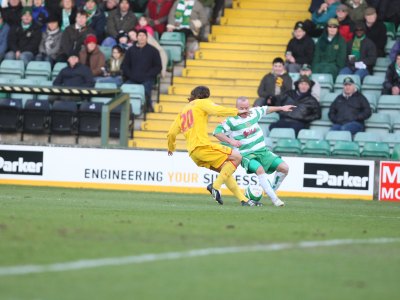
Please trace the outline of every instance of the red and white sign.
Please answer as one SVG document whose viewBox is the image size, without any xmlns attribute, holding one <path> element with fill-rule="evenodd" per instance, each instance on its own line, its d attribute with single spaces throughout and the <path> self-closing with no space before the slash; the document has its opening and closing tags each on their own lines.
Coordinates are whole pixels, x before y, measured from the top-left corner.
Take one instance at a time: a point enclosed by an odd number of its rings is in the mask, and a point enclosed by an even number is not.
<svg viewBox="0 0 400 300">
<path fill-rule="evenodd" d="M 400 201 L 400 162 L 381 161 L 380 164 L 379 190 L 379 201 Z"/>
</svg>

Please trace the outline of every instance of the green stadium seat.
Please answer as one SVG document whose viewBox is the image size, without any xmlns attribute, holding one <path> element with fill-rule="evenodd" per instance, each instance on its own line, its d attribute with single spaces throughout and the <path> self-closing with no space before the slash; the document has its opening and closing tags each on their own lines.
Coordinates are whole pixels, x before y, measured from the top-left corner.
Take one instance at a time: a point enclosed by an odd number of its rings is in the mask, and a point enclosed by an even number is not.
<svg viewBox="0 0 400 300">
<path fill-rule="evenodd" d="M 377 72 L 382 73 L 386 73 L 386 71 L 391 62 L 389 57 L 378 57 L 375 65 L 373 69 L 374 73 L 375 76 Z"/>
<path fill-rule="evenodd" d="M 390 151 L 389 146 L 387 143 L 381 142 L 366 142 L 364 145 L 363 149 L 361 152 L 361 156 L 363 157 L 390 158 Z"/>
<path fill-rule="evenodd" d="M 60 71 L 66 67 L 67 67 L 68 64 L 64 62 L 57 62 L 54 66 L 52 70 L 51 77 L 53 81 L 57 76 Z"/>
<path fill-rule="evenodd" d="M 296 138 L 294 129 L 290 128 L 274 128 L 269 132 L 268 137 L 273 141 L 274 145 L 277 143 L 277 140 L 282 139 L 280 138 L 289 139 L 294 139 Z"/>
<path fill-rule="evenodd" d="M 398 144 L 400 144 L 400 134 L 399 132 L 397 133 L 393 133 L 383 134 L 381 137 L 381 141 L 386 143 L 388 144 L 391 151 L 393 151 L 394 147 Z"/>
<path fill-rule="evenodd" d="M 184 34 L 180 32 L 164 32 L 161 36 L 159 44 L 167 51 L 168 49 L 170 55 L 169 59 L 170 59 L 174 62 L 181 62 L 184 56 L 184 54 L 186 46 L 186 39 Z"/>
<path fill-rule="evenodd" d="M 394 23 L 390 22 L 384 22 L 386 28 L 387 34 L 386 34 L 388 38 L 389 39 L 394 40 L 396 36 L 396 28 Z"/>
<path fill-rule="evenodd" d="M 391 120 L 395 120 L 399 118 L 400 114 L 400 96 L 398 95 L 383 95 L 379 97 L 377 108 L 377 109 L 379 113 L 389 114 L 391 116 Z"/>
<path fill-rule="evenodd" d="M 318 82 L 320 85 L 322 90 L 322 88 L 328 89 L 331 92 L 333 89 L 334 84 L 332 75 L 327 73 L 316 73 L 312 74 L 312 80 Z"/>
<path fill-rule="evenodd" d="M 334 86 L 334 91 L 337 92 L 342 92 L 343 90 L 343 80 L 347 77 L 351 77 L 355 83 L 356 86 L 359 90 L 361 87 L 361 81 L 359 76 L 357 75 L 351 74 L 353 75 L 345 75 L 341 74 L 337 76 Z"/>
<path fill-rule="evenodd" d="M 130 102 L 132 107 L 132 111 L 134 115 L 138 116 L 142 114 L 143 111 L 143 107 L 145 103 L 145 95 L 144 86 L 140 84 L 124 84 L 120 86 L 123 93 L 128 93 L 130 98 Z"/>
<path fill-rule="evenodd" d="M 52 71 L 50 62 L 46 61 L 32 61 L 28 63 L 28 64 L 25 71 L 25 78 L 28 78 L 42 80 L 49 80 L 51 77 L 51 73 Z"/>
<path fill-rule="evenodd" d="M 388 55 L 393 47 L 393 46 L 395 43 L 395 41 L 390 39 L 388 39 L 386 44 L 385 47 L 385 53 Z"/>
<path fill-rule="evenodd" d="M 360 150 L 359 146 L 356 142 L 348 141 L 337 141 L 334 146 L 334 147 L 332 151 L 332 156 L 338 156 L 355 157 L 359 157 L 360 155 Z"/>
<path fill-rule="evenodd" d="M 10 84 L 10 80 L 11 80 L 10 78 L 2 77 L 0 77 L 0 85 Z M 5 98 L 7 98 L 8 97 L 8 93 L 0 93 L 0 99 Z"/>
<path fill-rule="evenodd" d="M 394 133 L 400 133 L 400 121 L 398 118 L 396 121 L 396 118 L 393 122 L 392 126 L 393 132 Z"/>
<path fill-rule="evenodd" d="M 393 148 L 392 157 L 391 155 L 392 159 L 394 159 L 400 161 L 400 145 L 398 144 L 399 145 L 395 145 L 394 150 Z"/>
<path fill-rule="evenodd" d="M 329 108 L 322 108 L 321 115 L 321 119 L 313 121 L 310 124 L 309 129 L 317 130 L 323 132 L 324 134 L 328 132 L 330 129 L 332 125 L 331 121 L 330 121 L 328 116 L 329 110 Z"/>
<path fill-rule="evenodd" d="M 274 152 L 284 155 L 284 154 L 291 155 L 295 154 L 296 155 L 300 155 L 301 153 L 301 144 L 299 140 L 295 139 L 283 139 L 283 138 L 278 140 L 274 148 L 273 149 Z"/>
<path fill-rule="evenodd" d="M 390 132 L 392 127 L 391 122 L 390 116 L 389 114 L 379 113 L 373 113 L 370 118 L 365 121 L 365 131 L 368 132 L 374 132 L 382 134 L 388 133 Z"/>
<path fill-rule="evenodd" d="M 1 62 L 0 67 L 0 77 L 15 78 L 23 78 L 25 73 L 25 66 L 23 61 L 21 60 L 8 60 L 6 59 Z"/>
<path fill-rule="evenodd" d="M 333 102 L 337 97 L 340 93 L 341 92 L 333 92 L 331 93 L 325 94 L 322 98 L 321 96 L 320 104 L 321 108 L 329 108 Z"/>
<path fill-rule="evenodd" d="M 373 112 L 376 112 L 377 110 L 378 100 L 380 96 L 381 92 L 369 90 L 367 91 L 363 91 L 362 93 L 366 98 L 368 101 Z"/>
<path fill-rule="evenodd" d="M 304 146 L 307 141 L 310 140 L 323 140 L 324 138 L 324 132 L 320 130 L 316 129 L 301 129 L 298 134 L 297 138 L 301 141 L 302 145 Z"/>
<path fill-rule="evenodd" d="M 385 79 L 385 78 L 381 76 L 371 75 L 367 75 L 364 79 L 361 88 L 362 93 L 369 90 L 381 92 L 382 91 L 383 83 Z"/>
<path fill-rule="evenodd" d="M 381 140 L 381 135 L 377 134 L 379 133 L 371 132 L 358 132 L 354 137 L 354 142 L 357 142 L 361 150 L 362 150 L 365 143 L 368 142 L 380 142 Z"/>
<path fill-rule="evenodd" d="M 9 80 L 11 81 L 10 84 L 21 85 L 32 86 L 39 85 L 39 81 L 35 79 L 25 79 L 13 78 Z M 21 99 L 22 101 L 23 107 L 24 107 L 27 100 L 36 99 L 36 95 L 35 94 L 17 93 L 11 93 L 10 96 L 13 99 Z"/>
<path fill-rule="evenodd" d="M 304 155 L 310 155 L 325 156 L 329 156 L 330 154 L 330 146 L 327 140 L 310 140 L 308 141 L 307 141 L 302 151 L 303 156 Z"/>
<path fill-rule="evenodd" d="M 325 140 L 329 142 L 331 147 L 333 147 L 337 141 L 352 141 L 352 136 L 350 131 L 328 131 L 325 137 Z"/>
<path fill-rule="evenodd" d="M 267 135 L 268 137 L 269 131 L 269 125 L 279 120 L 280 117 L 278 113 L 274 112 L 275 113 L 271 113 L 264 116 L 260 119 L 259 124 L 262 129 L 264 133 L 264 135 Z"/>
<path fill-rule="evenodd" d="M 118 87 L 116 83 L 114 83 L 108 82 L 110 83 L 104 82 L 96 82 L 95 84 L 95 88 L 102 89 L 117 89 Z"/>
<path fill-rule="evenodd" d="M 105 58 L 106 61 L 110 59 L 112 55 L 112 47 L 103 46 L 99 46 L 99 50 L 104 54 Z"/>
</svg>

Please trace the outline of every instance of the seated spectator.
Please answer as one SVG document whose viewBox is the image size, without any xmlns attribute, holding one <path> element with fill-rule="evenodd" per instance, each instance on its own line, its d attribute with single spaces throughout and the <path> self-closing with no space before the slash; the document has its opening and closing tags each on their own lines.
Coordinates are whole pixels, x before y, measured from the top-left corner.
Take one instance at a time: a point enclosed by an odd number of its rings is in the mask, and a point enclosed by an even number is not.
<svg viewBox="0 0 400 300">
<path fill-rule="evenodd" d="M 121 0 L 117 9 L 111 12 L 107 18 L 107 23 L 106 28 L 107 38 L 103 41 L 102 45 L 111 47 L 117 44 L 116 40 L 119 32 L 121 31 L 128 32 L 132 29 L 134 29 L 137 23 L 137 19 L 134 13 L 130 9 L 130 2 L 127 0 Z"/>
<path fill-rule="evenodd" d="M 32 60 L 38 52 L 39 46 L 41 39 L 41 29 L 33 21 L 31 8 L 25 7 L 22 12 L 21 21 L 20 25 L 14 26 L 11 27 L 8 37 L 8 45 L 9 51 L 5 55 L 5 59 L 12 59 L 23 60 L 25 66 Z"/>
<path fill-rule="evenodd" d="M 366 75 L 372 74 L 374 65 L 375 65 L 377 57 L 376 48 L 375 44 L 365 35 L 365 27 L 364 23 L 357 23 L 355 26 L 355 36 L 352 41 L 347 44 L 347 51 L 348 57 L 347 62 L 347 66 L 340 71 L 340 74 L 355 74 L 360 76 L 361 82 Z"/>
<path fill-rule="evenodd" d="M 166 28 L 168 17 L 169 12 L 174 2 L 173 0 L 149 0 L 145 14 L 150 20 L 150 25 L 152 25 L 154 29 L 158 32 L 160 36 L 166 29 Z"/>
<path fill-rule="evenodd" d="M 100 5 L 101 10 L 105 13 L 106 18 L 108 17 L 110 13 L 118 8 L 119 4 L 119 0 L 104 0 Z"/>
<path fill-rule="evenodd" d="M 338 21 L 335 19 L 330 19 L 328 22 L 328 26 L 319 39 L 315 47 L 312 69 L 313 73 L 327 73 L 332 74 L 334 81 L 336 77 L 340 69 L 341 69 L 345 66 L 346 54 L 346 44 L 343 38 L 339 33 L 338 29 L 339 25 Z"/>
<path fill-rule="evenodd" d="M 377 14 L 375 8 L 370 7 L 365 10 L 365 21 L 366 35 L 369 39 L 373 41 L 376 47 L 377 51 L 377 57 L 385 57 L 385 48 L 387 41 L 387 32 L 385 24 L 381 20 L 377 20 Z"/>
<path fill-rule="evenodd" d="M 110 58 L 106 63 L 106 67 L 104 68 L 103 75 L 105 77 L 99 77 L 96 82 L 114 83 L 118 86 L 122 85 L 122 72 L 121 67 L 124 57 L 124 50 L 118 45 L 117 45 L 112 48 L 112 54 Z"/>
<path fill-rule="evenodd" d="M 47 26 L 46 31 L 42 33 L 41 42 L 39 46 L 39 52 L 36 57 L 36 61 L 49 61 L 53 65 L 61 53 L 61 39 L 62 33 L 59 27 L 58 18 L 54 15 L 50 15 L 47 21 Z"/>
<path fill-rule="evenodd" d="M 344 85 L 343 90 L 343 94 L 338 95 L 331 105 L 328 114 L 329 118 L 333 124 L 330 130 L 349 131 L 354 135 L 358 132 L 365 130 L 364 121 L 370 117 L 372 112 L 368 101 L 357 89 L 353 80 L 351 77 L 346 77 L 343 82 Z"/>
<path fill-rule="evenodd" d="M 118 33 L 117 40 L 117 45 L 119 46 L 125 51 L 131 46 L 134 44 L 129 44 L 129 36 L 126 32 L 122 31 Z"/>
<path fill-rule="evenodd" d="M 397 38 L 397 39 L 390 52 L 389 56 L 391 61 L 394 62 L 396 59 L 397 53 L 399 53 L 400 51 L 400 38 Z"/>
<path fill-rule="evenodd" d="M 2 9 L 2 13 L 5 24 L 6 23 L 11 27 L 20 25 L 23 7 L 20 0 L 10 0 L 8 1 L 8 5 L 7 7 Z"/>
<path fill-rule="evenodd" d="M 396 60 L 388 66 L 388 68 L 386 72 L 385 80 L 383 84 L 383 89 L 382 93 L 388 95 L 399 95 L 400 93 L 400 51 L 396 56 Z"/>
<path fill-rule="evenodd" d="M 368 6 L 365 0 L 347 0 L 346 3 L 351 9 L 349 14 L 352 21 L 356 23 L 356 22 L 360 22 L 364 20 L 365 10 Z"/>
<path fill-rule="evenodd" d="M 277 106 L 288 105 L 294 105 L 295 107 L 291 112 L 279 112 L 280 118 L 277 122 L 272 123 L 269 127 L 270 131 L 274 128 L 294 128 L 296 136 L 300 130 L 309 128 L 310 122 L 321 118 L 321 109 L 319 103 L 311 94 L 311 89 L 312 83 L 307 76 L 301 76 L 298 81 L 295 82 L 295 90 L 291 90 L 277 98 Z"/>
<path fill-rule="evenodd" d="M 33 0 L 32 13 L 33 20 L 41 29 L 43 33 L 46 30 L 46 26 L 47 20 L 49 16 L 49 12 L 45 6 L 44 0 Z"/>
<path fill-rule="evenodd" d="M 77 12 L 77 8 L 75 4 L 74 0 L 62 0 L 61 3 L 61 7 L 58 12 L 60 21 L 60 27 L 62 31 L 66 30 L 67 27 L 71 25 L 75 24 L 76 20 Z"/>
<path fill-rule="evenodd" d="M 122 66 L 123 75 L 128 79 L 126 83 L 143 84 L 145 89 L 146 103 L 146 112 L 155 112 L 152 104 L 151 95 L 152 87 L 155 80 L 162 68 L 161 63 L 161 59 L 158 51 L 152 46 L 147 43 L 148 38 L 146 30 L 139 30 L 137 36 L 138 42 L 131 47 L 126 52 Z"/>
<path fill-rule="evenodd" d="M 143 16 L 141 16 L 138 21 L 138 23 L 135 28 L 137 31 L 141 29 L 145 29 L 147 31 L 148 35 L 154 36 L 154 31 L 152 27 L 149 24 L 147 17 Z"/>
<path fill-rule="evenodd" d="M 57 61 L 65 61 L 71 52 L 79 52 L 83 45 L 84 41 L 89 34 L 95 35 L 95 31 L 91 28 L 87 26 L 87 13 L 83 10 L 78 10 L 76 18 L 76 23 L 72 25 L 68 26 L 62 34 L 61 43 L 61 53 Z"/>
<path fill-rule="evenodd" d="M 336 9 L 339 4 L 340 4 L 339 0 L 325 0 L 325 2 L 321 4 L 321 5 L 318 10 L 314 11 L 312 15 L 312 21 L 318 26 L 322 28 L 324 28 L 327 24 L 330 19 L 336 17 Z"/>
<path fill-rule="evenodd" d="M 400 25 L 400 0 L 380 0 L 379 9 L 379 19 L 387 22 L 391 22 L 395 24 L 396 28 Z"/>
<path fill-rule="evenodd" d="M 264 76 L 259 85 L 258 90 L 258 94 L 259 98 L 255 102 L 253 106 L 275 105 L 276 97 L 292 89 L 292 80 L 290 76 L 286 72 L 284 66 L 284 62 L 282 58 L 278 57 L 273 60 L 272 65 L 272 71 Z"/>
<path fill-rule="evenodd" d="M 169 13 L 168 19 L 167 30 L 168 32 L 176 31 L 185 33 L 186 37 L 190 36 L 194 36 L 200 38 L 199 34 L 201 30 L 208 22 L 206 14 L 205 14 L 203 5 L 197 0 L 177 0 L 172 7 Z"/>
<path fill-rule="evenodd" d="M 343 37 L 346 43 L 353 39 L 354 31 L 354 24 L 349 15 L 349 7 L 343 4 L 341 4 L 336 8 L 337 19 L 339 22 L 339 32 L 342 37 Z"/>
<path fill-rule="evenodd" d="M 6 23 L 4 21 L 3 15 L 1 11 L 0 12 L 0 61 L 2 61 L 6 52 L 8 48 L 8 35 L 10 30 L 10 26 Z"/>
<path fill-rule="evenodd" d="M 308 10 L 311 14 L 318 10 L 320 7 L 325 1 L 323 0 L 312 0 L 311 2 Z"/>
<path fill-rule="evenodd" d="M 160 55 L 161 61 L 161 67 L 162 65 L 161 73 L 160 73 L 162 78 L 165 78 L 167 70 L 168 60 L 168 56 L 165 50 L 153 36 L 149 35 L 148 36 L 148 44 L 152 46 L 157 49 Z"/>
<path fill-rule="evenodd" d="M 300 70 L 300 76 L 306 76 L 310 79 L 312 88 L 311 89 L 311 95 L 318 101 L 320 101 L 321 91 L 321 87 L 318 81 L 314 81 L 310 78 L 312 78 L 312 70 L 311 66 L 307 64 L 303 64 Z"/>
<path fill-rule="evenodd" d="M 84 43 L 84 47 L 79 53 L 79 62 L 89 67 L 94 77 L 98 77 L 103 75 L 103 69 L 105 66 L 105 56 L 100 50 L 97 44 L 97 39 L 95 35 L 90 34 L 86 36 Z"/>
<path fill-rule="evenodd" d="M 128 43 L 128 47 L 129 47 L 136 43 L 137 41 L 137 31 L 135 29 L 131 29 L 128 33 L 128 39 L 129 37 Z"/>
<path fill-rule="evenodd" d="M 105 37 L 106 17 L 104 13 L 99 7 L 97 4 L 96 0 L 85 0 L 84 10 L 88 13 L 88 24 L 95 32 L 100 45 L 101 41 L 102 42 Z"/>
<path fill-rule="evenodd" d="M 315 45 L 312 39 L 308 36 L 303 27 L 304 26 L 303 22 L 297 22 L 295 25 L 293 34 L 294 36 L 289 42 L 287 46 L 286 53 L 286 68 L 288 72 L 295 73 L 299 72 L 300 69 L 303 64 L 311 64 L 313 59 L 314 49 Z"/>
</svg>

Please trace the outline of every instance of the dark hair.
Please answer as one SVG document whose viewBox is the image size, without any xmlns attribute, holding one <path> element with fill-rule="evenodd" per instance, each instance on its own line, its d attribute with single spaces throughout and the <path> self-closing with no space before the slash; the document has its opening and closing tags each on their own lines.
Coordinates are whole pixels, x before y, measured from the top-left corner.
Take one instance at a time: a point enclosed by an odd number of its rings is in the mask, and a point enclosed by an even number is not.
<svg viewBox="0 0 400 300">
<path fill-rule="evenodd" d="M 145 29 L 140 29 L 136 32 L 138 33 L 136 34 L 143 33 L 147 36 L 148 36 L 147 30 Z"/>
<path fill-rule="evenodd" d="M 276 59 L 275 57 L 272 63 L 272 64 L 279 63 L 284 64 L 284 60 L 280 57 L 276 57 Z"/>
<path fill-rule="evenodd" d="M 118 45 L 114 45 L 112 48 L 112 50 L 117 50 L 120 54 L 124 54 L 125 53 L 124 49 L 120 46 Z"/>
<path fill-rule="evenodd" d="M 210 91 L 208 87 L 204 86 L 199 86 L 195 88 L 191 91 L 190 97 L 187 99 L 190 101 L 198 99 L 202 99 L 209 98 L 210 94 Z"/>
</svg>

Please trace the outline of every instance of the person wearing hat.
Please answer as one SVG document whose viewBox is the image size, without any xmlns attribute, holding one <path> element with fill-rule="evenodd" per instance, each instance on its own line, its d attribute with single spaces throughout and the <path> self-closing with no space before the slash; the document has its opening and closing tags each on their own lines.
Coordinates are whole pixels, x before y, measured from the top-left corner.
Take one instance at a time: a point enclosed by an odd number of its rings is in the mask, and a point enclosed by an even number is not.
<svg viewBox="0 0 400 300">
<path fill-rule="evenodd" d="M 20 25 L 23 7 L 20 0 L 10 0 L 8 1 L 8 5 L 7 7 L 2 9 L 3 18 L 5 23 L 6 23 L 11 27 Z"/>
<path fill-rule="evenodd" d="M 354 23 L 359 22 L 364 20 L 364 17 L 365 11 L 368 6 L 368 5 L 365 0 L 346 0 L 346 5 L 348 5 L 351 9 L 349 13 L 350 17 Z"/>
<path fill-rule="evenodd" d="M 55 11 L 58 15 L 60 22 L 60 27 L 63 32 L 65 31 L 68 26 L 75 24 L 77 16 L 77 12 L 78 10 L 76 5 L 75 4 L 75 0 L 61 0 L 60 5 L 61 3 L 61 8 L 56 11 Z"/>
<path fill-rule="evenodd" d="M 0 61 L 2 61 L 6 52 L 8 48 L 8 35 L 10 30 L 10 26 L 6 23 L 4 21 L 3 16 L 1 10 L 0 12 Z"/>
<path fill-rule="evenodd" d="M 68 26 L 62 34 L 61 43 L 61 54 L 57 60 L 65 62 L 69 54 L 73 51 L 80 51 L 83 45 L 85 40 L 88 35 L 95 35 L 95 31 L 91 27 L 87 26 L 87 13 L 83 10 L 78 10 L 76 17 L 76 23 Z"/>
<path fill-rule="evenodd" d="M 101 77 L 103 74 L 103 70 L 105 66 L 106 60 L 104 54 L 100 50 L 97 43 L 97 39 L 95 35 L 90 34 L 85 37 L 84 46 L 79 53 L 79 59 L 80 63 L 85 65 L 89 67 L 94 77 Z"/>
<path fill-rule="evenodd" d="M 39 52 L 36 57 L 36 61 L 49 61 L 53 66 L 57 58 L 60 54 L 61 39 L 62 33 L 59 26 L 58 17 L 53 14 L 48 17 L 46 28 L 46 31 L 42 33 L 42 37 L 41 42 L 39 46 Z"/>
<path fill-rule="evenodd" d="M 312 88 L 311 89 L 311 95 L 318 101 L 320 101 L 321 91 L 321 86 L 318 81 L 316 81 L 312 80 L 312 69 L 311 65 L 307 64 L 303 64 L 299 72 L 300 76 L 306 76 L 310 79 Z"/>
<path fill-rule="evenodd" d="M 321 5 L 318 10 L 314 11 L 312 15 L 312 20 L 314 24 L 323 28 L 331 18 L 335 18 L 336 16 L 336 9 L 340 2 L 339 0 L 325 0 L 325 2 L 321 4 Z"/>
<path fill-rule="evenodd" d="M 102 44 L 101 43 L 105 37 L 105 29 L 107 20 L 105 15 L 104 13 L 100 8 L 97 0 L 85 0 L 84 6 L 84 10 L 88 13 L 88 25 L 95 31 L 97 39 L 98 39 L 98 44 Z"/>
<path fill-rule="evenodd" d="M 39 46 L 41 39 L 41 29 L 38 25 L 33 22 L 32 11 L 30 7 L 25 7 L 22 12 L 21 21 L 20 25 L 11 27 L 8 38 L 8 45 L 9 51 L 5 54 L 5 59 L 12 59 L 23 60 L 25 66 L 32 60 L 38 52 Z"/>
<path fill-rule="evenodd" d="M 339 32 L 346 42 L 346 43 L 353 39 L 354 32 L 354 23 L 351 19 L 349 15 L 349 8 L 347 5 L 341 4 L 336 8 L 337 19 L 339 22 Z"/>
<path fill-rule="evenodd" d="M 345 66 L 346 56 L 346 44 L 344 39 L 339 33 L 338 26 L 339 28 L 339 22 L 335 19 L 330 19 L 327 24 L 327 26 L 322 35 L 318 40 L 316 44 L 315 49 L 312 66 L 313 73 L 330 73 L 335 81 L 336 77 L 340 69 L 341 69 Z"/>
<path fill-rule="evenodd" d="M 375 65 L 377 58 L 377 52 L 375 44 L 365 35 L 365 27 L 364 23 L 360 22 L 355 24 L 355 36 L 352 41 L 347 44 L 347 66 L 343 68 L 340 72 L 340 74 L 355 74 L 360 76 L 361 82 L 366 75 L 372 74 L 374 65 Z"/>
<path fill-rule="evenodd" d="M 377 19 L 377 14 L 375 8 L 369 6 L 365 11 L 365 20 L 366 36 L 373 41 L 377 49 L 377 53 L 378 57 L 386 57 L 385 48 L 387 41 L 387 32 L 386 27 L 383 21 Z"/>
<path fill-rule="evenodd" d="M 400 52 L 398 52 L 396 56 L 396 60 L 389 65 L 387 70 L 386 73 L 385 80 L 383 84 L 383 89 L 382 94 L 389 95 L 400 95 Z"/>
<path fill-rule="evenodd" d="M 286 49 L 286 62 L 285 66 L 287 71 L 291 73 L 298 73 L 300 69 L 302 64 L 311 64 L 314 52 L 315 45 L 311 37 L 309 37 L 304 29 L 304 22 L 296 22 L 293 33 L 293 38 L 289 42 Z"/>
<path fill-rule="evenodd" d="M 296 134 L 297 135 L 300 130 L 309 128 L 310 122 L 321 118 L 321 108 L 318 101 L 311 95 L 312 81 L 306 76 L 300 76 L 299 80 L 295 82 L 295 89 L 289 91 L 277 98 L 276 106 L 294 105 L 296 108 L 288 112 L 282 111 L 278 112 L 281 118 L 276 122 L 272 123 L 269 127 L 270 131 L 274 128 L 293 128 Z"/>
<path fill-rule="evenodd" d="M 370 105 L 368 101 L 356 88 L 354 81 L 351 77 L 345 77 L 343 83 L 343 93 L 337 96 L 335 100 L 332 103 L 329 109 L 328 116 L 330 120 L 333 124 L 330 130 L 343 131 L 350 131 L 353 136 L 358 132 L 365 130 L 364 121 L 370 117 L 372 113 Z"/>
</svg>

